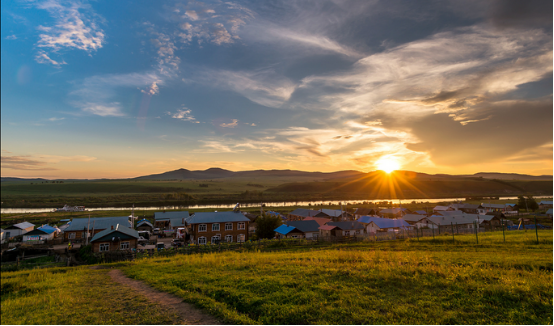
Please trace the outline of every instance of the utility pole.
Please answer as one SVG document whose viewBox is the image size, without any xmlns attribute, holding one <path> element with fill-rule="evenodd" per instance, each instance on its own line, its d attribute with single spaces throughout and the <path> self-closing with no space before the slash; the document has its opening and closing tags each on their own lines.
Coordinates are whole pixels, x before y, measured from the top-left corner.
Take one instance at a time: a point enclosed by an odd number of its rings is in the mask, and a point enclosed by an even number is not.
<svg viewBox="0 0 554 326">
<path fill-rule="evenodd" d="M 86 240 L 86 244 L 84 245 L 88 245 L 89 232 L 90 228 L 90 213 L 88 217 L 87 229 Z"/>
</svg>

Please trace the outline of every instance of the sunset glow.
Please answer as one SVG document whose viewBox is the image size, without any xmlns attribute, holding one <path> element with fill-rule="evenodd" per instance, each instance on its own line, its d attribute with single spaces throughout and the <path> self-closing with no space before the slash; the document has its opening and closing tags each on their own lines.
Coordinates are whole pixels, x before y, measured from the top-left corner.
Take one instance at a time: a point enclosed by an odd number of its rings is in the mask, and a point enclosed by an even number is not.
<svg viewBox="0 0 554 326">
<path fill-rule="evenodd" d="M 389 173 L 400 168 L 400 163 L 399 165 L 398 161 L 393 158 L 382 158 L 376 162 L 376 165 L 378 169 L 387 172 L 385 173 Z"/>
</svg>

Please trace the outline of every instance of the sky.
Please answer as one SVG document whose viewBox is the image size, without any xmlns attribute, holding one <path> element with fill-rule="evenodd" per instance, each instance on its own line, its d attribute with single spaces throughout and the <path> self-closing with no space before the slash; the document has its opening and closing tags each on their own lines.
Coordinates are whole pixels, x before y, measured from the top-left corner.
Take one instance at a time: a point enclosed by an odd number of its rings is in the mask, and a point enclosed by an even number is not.
<svg viewBox="0 0 554 326">
<path fill-rule="evenodd" d="M 388 162 L 397 168 L 425 173 L 470 174 L 481 172 L 500 172 L 539 175 L 553 173 L 553 82 L 552 1 L 493 0 L 489 1 L 370 1 L 96 1 L 1 1 L 1 177 L 88 178 L 127 178 L 179 169 L 200 170 L 216 167 L 237 171 L 264 169 L 288 169 L 329 172 L 343 170 L 374 171 Z"/>
</svg>

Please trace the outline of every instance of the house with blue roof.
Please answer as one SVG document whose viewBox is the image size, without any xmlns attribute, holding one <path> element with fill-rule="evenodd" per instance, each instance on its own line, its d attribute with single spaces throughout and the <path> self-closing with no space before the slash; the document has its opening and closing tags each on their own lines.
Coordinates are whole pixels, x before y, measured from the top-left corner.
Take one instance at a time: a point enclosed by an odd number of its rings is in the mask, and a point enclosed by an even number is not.
<svg viewBox="0 0 554 326">
<path fill-rule="evenodd" d="M 539 203 L 539 209 L 543 210 L 544 209 L 553 208 L 553 201 L 542 201 L 540 202 Z"/>
<path fill-rule="evenodd" d="M 32 241 L 37 241 L 52 240 L 60 232 L 58 228 L 47 225 L 42 225 L 42 226 L 27 233 L 23 235 L 23 242 Z"/>
<path fill-rule="evenodd" d="M 188 211 L 174 211 L 170 212 L 154 212 L 154 228 L 158 228 L 166 234 L 171 235 L 179 228 L 184 228 L 186 225 L 185 220 L 191 216 Z"/>
<path fill-rule="evenodd" d="M 287 220 L 291 221 L 302 220 L 307 217 L 323 217 L 327 218 L 331 217 L 329 215 L 325 213 L 320 211 L 307 209 L 299 208 L 287 214 Z"/>
<path fill-rule="evenodd" d="M 319 228 L 320 226 L 318 222 L 314 220 L 304 220 L 300 221 L 290 221 L 286 224 L 280 226 L 274 230 L 280 238 L 298 238 L 313 239 L 317 239 L 319 235 Z"/>
<path fill-rule="evenodd" d="M 95 235 L 95 234 L 119 224 L 119 225 L 131 228 L 132 226 L 128 216 L 120 216 L 116 217 L 108 217 L 86 218 L 74 218 L 63 231 L 64 231 L 64 241 L 84 241 L 87 231 L 89 232 L 89 237 Z"/>
<path fill-rule="evenodd" d="M 403 230 L 408 230 L 412 229 L 412 226 L 402 219 L 389 219 L 383 218 L 381 219 L 375 219 L 370 222 L 366 227 L 366 232 L 369 234 L 373 234 L 379 232 L 397 232 Z"/>
</svg>

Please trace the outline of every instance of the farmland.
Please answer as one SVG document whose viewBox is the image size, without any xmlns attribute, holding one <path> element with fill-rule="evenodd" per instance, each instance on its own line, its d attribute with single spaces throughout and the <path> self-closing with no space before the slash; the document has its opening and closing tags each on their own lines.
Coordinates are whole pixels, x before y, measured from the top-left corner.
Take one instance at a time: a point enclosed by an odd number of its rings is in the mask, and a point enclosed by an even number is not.
<svg viewBox="0 0 554 326">
<path fill-rule="evenodd" d="M 337 244 L 312 250 L 308 248 L 275 252 L 233 252 L 138 259 L 133 262 L 101 265 L 121 269 L 129 277 L 142 281 L 159 290 L 176 295 L 227 323 L 254 324 L 552 324 L 552 231 L 539 231 L 539 245 L 535 241 L 535 232 L 507 232 L 505 244 L 501 232 L 482 234 L 478 246 L 473 235 L 457 236 L 454 242 L 450 236 L 401 241 L 388 241 L 373 243 Z M 159 314 L 130 316 L 124 308 L 126 303 L 100 299 L 108 281 L 104 270 L 56 268 L 52 269 L 2 273 L 2 309 L 3 323 L 85 323 L 94 324 L 117 323 L 168 323 L 172 318 L 156 306 L 142 306 L 145 311 Z M 61 304 L 65 312 L 77 311 L 82 305 L 78 299 L 74 301 L 67 299 L 78 292 L 77 298 L 92 300 L 96 304 L 85 307 L 90 312 L 80 321 L 71 312 L 68 316 L 56 311 Z M 74 286 L 68 295 L 56 289 L 62 279 Z M 100 290 L 83 291 L 82 285 L 92 281 Z M 62 319 L 46 319 L 52 314 Z M 24 314 L 25 309 L 32 312 L 29 316 Z M 105 315 L 99 315 L 98 311 L 107 311 Z M 112 304 L 119 308 L 108 310 Z M 118 293 L 125 290 L 116 287 Z"/>
</svg>

